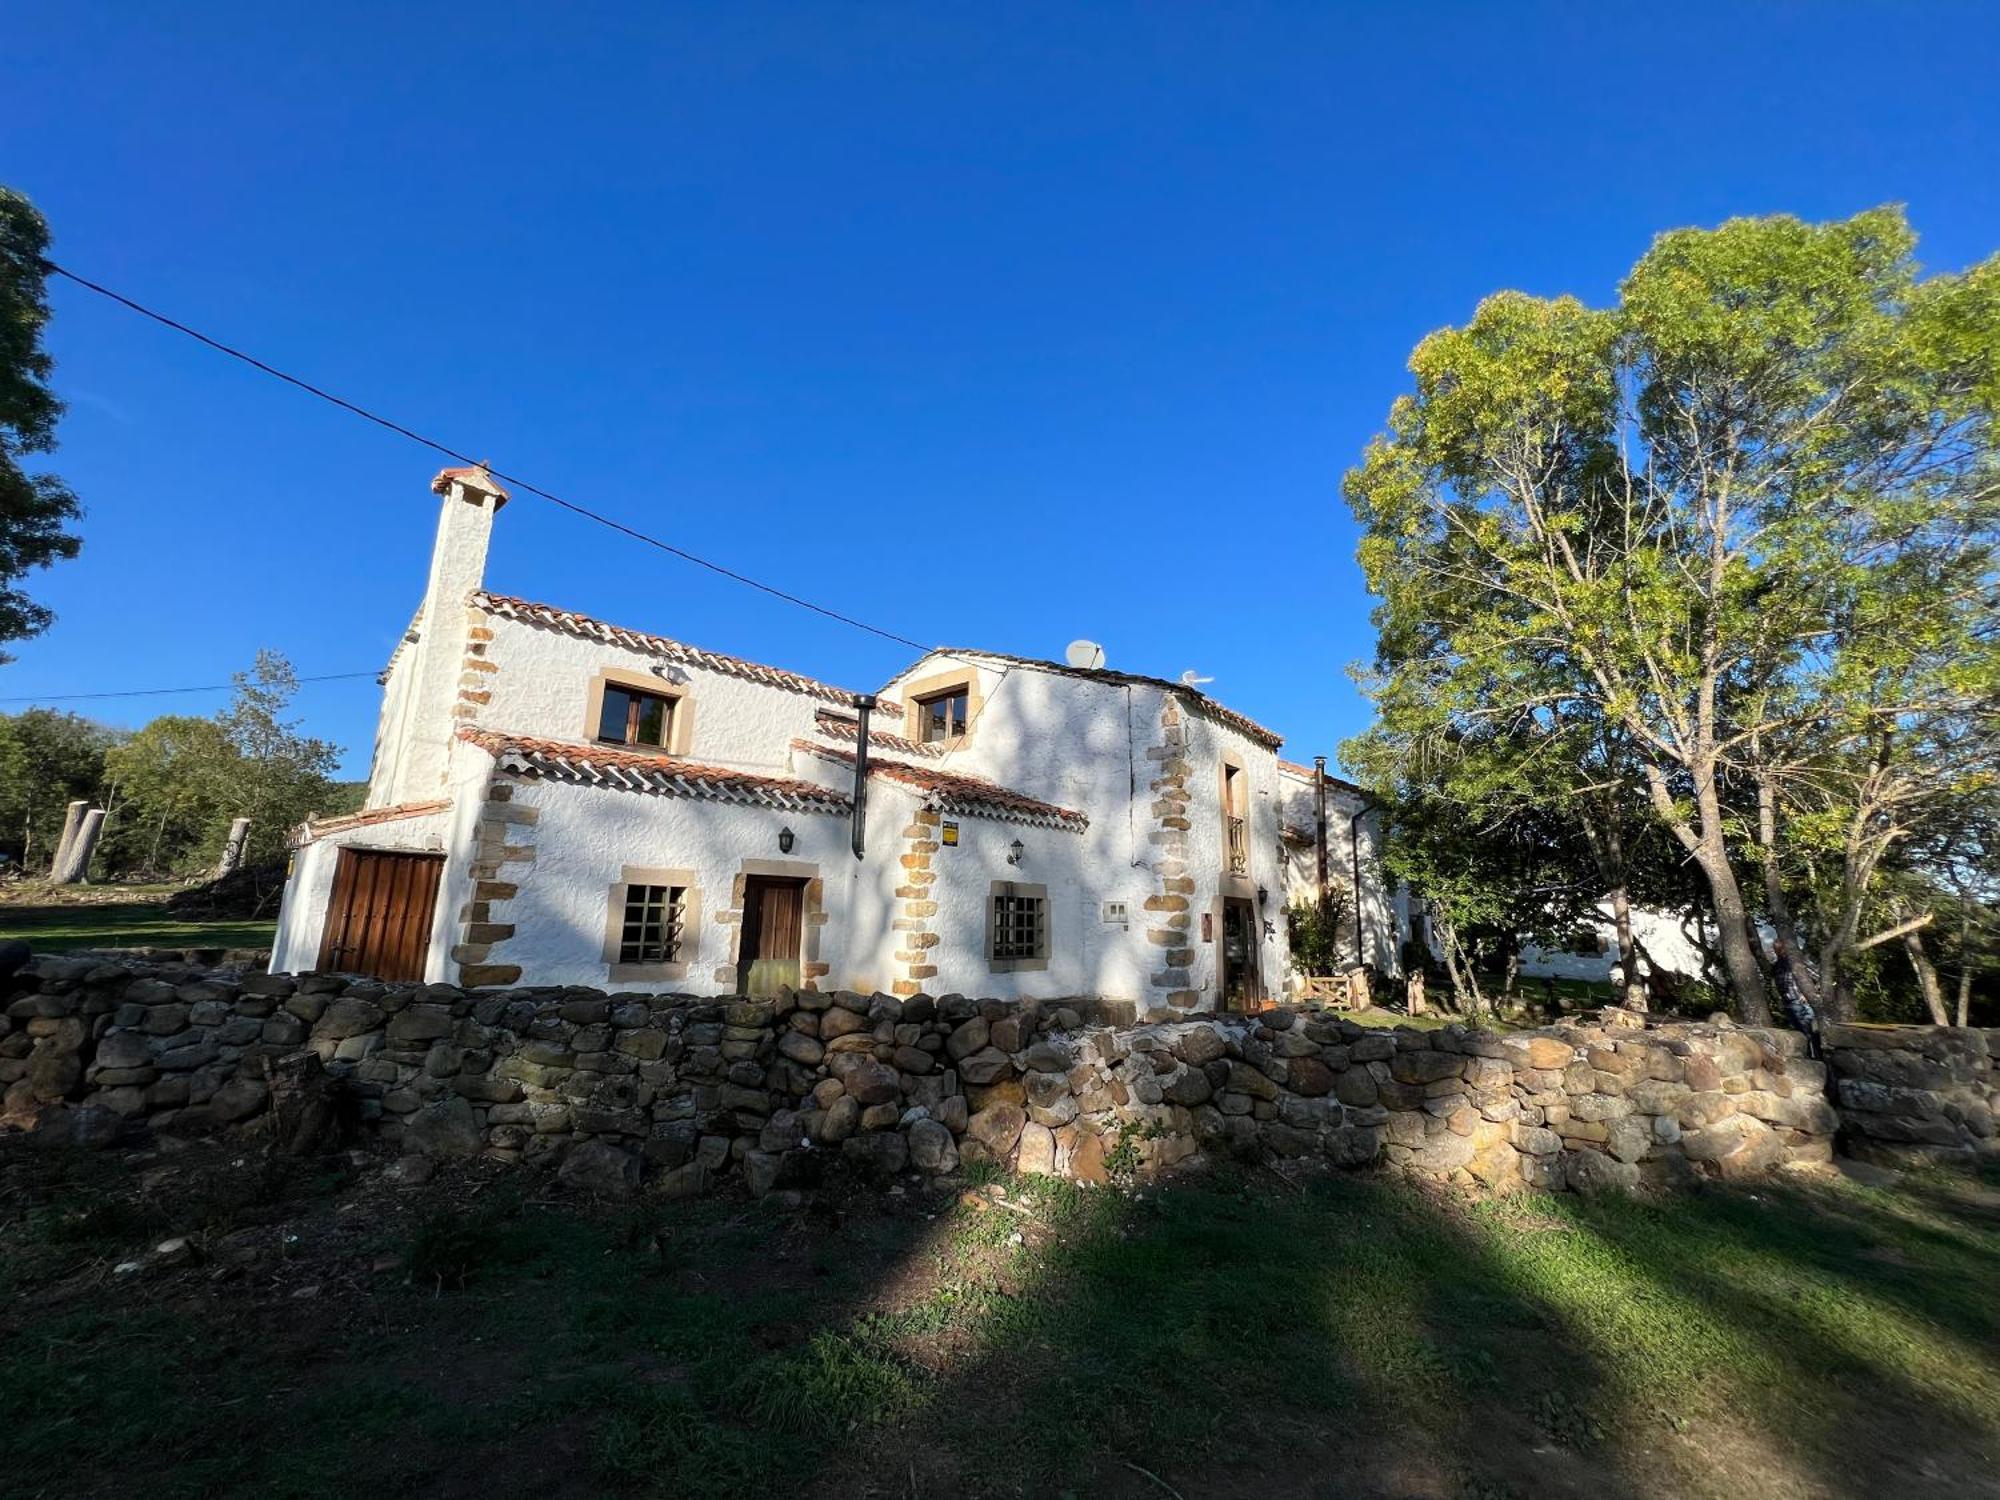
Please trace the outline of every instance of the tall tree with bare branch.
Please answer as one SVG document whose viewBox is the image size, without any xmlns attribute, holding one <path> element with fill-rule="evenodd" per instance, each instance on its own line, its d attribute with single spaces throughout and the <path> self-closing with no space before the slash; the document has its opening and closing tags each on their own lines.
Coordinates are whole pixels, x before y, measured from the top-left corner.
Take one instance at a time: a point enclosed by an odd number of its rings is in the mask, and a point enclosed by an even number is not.
<svg viewBox="0 0 2000 1500">
<path fill-rule="evenodd" d="M 1948 780 L 1906 775 L 1920 744 L 1970 743 L 1988 732 L 2000 681 L 1996 630 L 1996 521 L 2000 521 L 2000 256 L 1962 274 L 1920 277 L 1902 212 L 1885 208 L 1823 226 L 1779 216 L 1663 235 L 1623 282 L 1614 308 L 1505 292 L 1482 302 L 1470 324 L 1425 338 L 1411 358 L 1416 383 L 1345 486 L 1364 533 L 1359 555 L 1378 606 L 1379 652 L 1364 683 L 1377 702 L 1385 758 L 1420 767 L 1431 747 L 1492 719 L 1615 726 L 1644 804 L 1705 879 L 1729 986 L 1746 1017 L 1766 1019 L 1769 1001 L 1752 924 L 1782 901 L 1782 849 L 1777 887 L 1753 879 L 1761 785 L 1779 844 L 1802 826 L 1783 816 L 1796 787 L 1847 777 L 1860 795 L 1913 817 L 1912 803 L 1952 795 Z M 1872 812 L 1856 836 L 1856 890 L 1872 884 L 1882 827 Z M 1602 783 L 1600 770 L 1580 761 L 1569 775 L 1578 793 Z M 1833 957 L 1871 939 L 1855 921 Z"/>
</svg>

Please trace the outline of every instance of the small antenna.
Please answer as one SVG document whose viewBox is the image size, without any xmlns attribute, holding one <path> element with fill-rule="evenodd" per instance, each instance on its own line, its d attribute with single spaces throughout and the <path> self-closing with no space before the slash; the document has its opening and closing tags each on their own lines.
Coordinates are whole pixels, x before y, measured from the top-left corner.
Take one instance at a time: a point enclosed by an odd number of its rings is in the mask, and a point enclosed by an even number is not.
<svg viewBox="0 0 2000 1500">
<path fill-rule="evenodd" d="M 1202 684 L 1212 683 L 1215 679 L 1211 676 L 1198 675 L 1194 669 L 1188 669 L 1181 674 L 1180 679 L 1182 685 L 1192 689 Z"/>
</svg>

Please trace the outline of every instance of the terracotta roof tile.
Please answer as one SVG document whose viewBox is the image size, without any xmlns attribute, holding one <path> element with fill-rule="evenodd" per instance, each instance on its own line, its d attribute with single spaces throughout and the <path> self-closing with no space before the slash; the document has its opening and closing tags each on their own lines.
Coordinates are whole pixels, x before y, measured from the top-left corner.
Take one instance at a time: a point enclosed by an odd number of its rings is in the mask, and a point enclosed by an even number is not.
<svg viewBox="0 0 2000 1500">
<path fill-rule="evenodd" d="M 421 802 L 400 804 L 362 810 L 354 813 L 310 819 L 297 826 L 290 842 L 292 847 L 299 847 L 325 836 L 353 829 L 440 812 L 450 808 L 452 802 L 448 798 Z"/>
<path fill-rule="evenodd" d="M 498 761 L 532 775 L 582 784 L 661 795 L 697 798 L 742 804 L 773 806 L 792 811 L 845 814 L 852 806 L 846 793 L 812 782 L 705 765 L 668 756 L 498 732 L 469 725 L 459 727 L 458 737 L 486 749 Z"/>
<path fill-rule="evenodd" d="M 922 658 L 945 657 L 968 661 L 985 660 L 1114 685 L 1137 684 L 1153 686 L 1171 691 L 1196 710 L 1274 749 L 1283 742 L 1283 737 L 1185 683 L 1143 674 L 1121 672 L 1103 668 L 1081 668 L 1047 660 L 977 649 L 939 648 Z"/>
<path fill-rule="evenodd" d="M 985 780 L 931 766 L 921 766 L 870 756 L 869 773 L 910 786 L 924 793 L 925 805 L 940 810 L 1081 832 L 1089 824 L 1086 814 L 1051 804 Z M 854 752 L 795 738 L 792 748 L 851 766 L 855 760 Z"/>
<path fill-rule="evenodd" d="M 492 494 L 496 497 L 496 510 L 510 498 L 508 492 L 496 482 L 484 465 L 446 467 L 434 477 L 431 485 L 432 493 L 445 495 L 453 482 L 463 483 L 469 488 L 476 488 Z"/>
<path fill-rule="evenodd" d="M 816 711 L 815 722 L 818 733 L 852 747 L 859 727 L 858 716 L 827 709 Z M 869 740 L 871 746 L 892 750 L 900 754 L 934 757 L 942 753 L 937 745 L 915 741 L 895 732 L 879 729 L 871 722 Z"/>
<path fill-rule="evenodd" d="M 472 606 L 500 617 L 557 630 L 568 635 L 613 645 L 851 707 L 858 694 L 793 672 L 700 648 L 664 637 L 614 625 L 583 614 L 513 597 L 478 591 L 470 597 Z M 879 705 L 882 712 L 900 717 L 902 706 L 886 701 Z"/>
</svg>

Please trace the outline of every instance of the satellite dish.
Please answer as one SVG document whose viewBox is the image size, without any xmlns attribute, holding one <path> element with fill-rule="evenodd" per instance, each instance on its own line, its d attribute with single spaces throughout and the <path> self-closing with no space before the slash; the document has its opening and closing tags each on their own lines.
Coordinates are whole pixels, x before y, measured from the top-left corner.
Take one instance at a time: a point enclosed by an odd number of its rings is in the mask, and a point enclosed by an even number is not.
<svg viewBox="0 0 2000 1500">
<path fill-rule="evenodd" d="M 1213 682 L 1214 678 L 1210 676 L 1201 676 L 1193 669 L 1188 669 L 1181 674 L 1180 681 L 1183 685 L 1189 688 L 1194 688 L 1199 685 Z"/>
<path fill-rule="evenodd" d="M 1065 657 L 1067 664 L 1075 669 L 1094 670 L 1104 667 L 1105 655 L 1102 646 L 1089 640 L 1080 639 L 1071 642 L 1067 648 Z"/>
</svg>

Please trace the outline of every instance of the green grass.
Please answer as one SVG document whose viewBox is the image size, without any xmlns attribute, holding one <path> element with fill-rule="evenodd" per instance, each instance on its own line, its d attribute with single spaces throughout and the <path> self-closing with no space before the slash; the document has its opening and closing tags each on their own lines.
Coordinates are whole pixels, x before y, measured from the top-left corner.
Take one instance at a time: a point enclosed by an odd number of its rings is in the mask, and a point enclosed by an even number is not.
<svg viewBox="0 0 2000 1500">
<path fill-rule="evenodd" d="M 822 1216 L 713 1200 L 586 1215 L 515 1171 L 496 1177 L 456 1213 L 350 1198 L 367 1180 L 305 1168 L 110 1207 L 116 1168 L 100 1157 L 70 1169 L 39 1155 L 32 1188 L 0 1191 L 0 1429 L 8 1433 L 7 1492 L 56 1496 L 113 1492 L 135 1472 L 157 1496 L 331 1496 L 340 1492 L 720 1496 L 767 1492 L 1002 1495 L 1155 1495 L 1135 1463 L 1187 1494 L 1681 1495 L 1943 1493 L 1971 1484 L 2000 1442 L 2000 1195 L 1940 1177 L 1877 1192 L 1839 1183 L 1703 1192 L 1661 1204 L 1531 1196 L 1493 1203 L 1425 1193 L 1387 1177 L 1220 1177 L 1126 1194 L 1036 1179 L 1004 1184 L 1028 1212 L 913 1197 Z M 297 1259 L 231 1279 L 108 1279 L 104 1267 L 167 1232 L 196 1232 L 211 1251 L 244 1232 L 300 1235 Z M 328 1251 L 316 1236 L 341 1225 L 369 1228 Z"/>
<path fill-rule="evenodd" d="M 217 948 L 269 948 L 275 932 L 275 919 L 202 921 L 173 916 L 166 911 L 165 900 L 178 886 L 154 886 L 103 888 L 118 899 L 87 904 L 39 897 L 33 888 L 19 889 L 0 902 L 0 938 L 23 938 L 37 950 L 53 952 L 112 947 Z"/>
<path fill-rule="evenodd" d="M 1428 986 L 1429 1005 L 1424 1015 L 1410 1016 L 1402 1011 L 1376 1007 L 1342 1014 L 1364 1026 L 1383 1028 L 1403 1026 L 1418 1030 L 1436 1030 L 1451 1024 L 1476 1024 L 1484 1029 L 1504 1033 L 1540 1023 L 1521 1007 L 1535 1007 L 1537 1015 L 1548 994 L 1543 980 L 1519 979 L 1515 996 L 1504 1004 L 1510 1013 L 1505 1017 L 1490 1014 L 1476 1021 L 1447 1009 L 1452 996 L 1448 983 L 1434 976 Z M 1568 979 L 1555 980 L 1555 991 L 1569 1012 L 1600 1008 L 1618 1001 L 1613 986 L 1603 982 Z M 1491 1004 L 1502 1005 L 1501 975 L 1480 976 L 1483 992 Z"/>
</svg>

